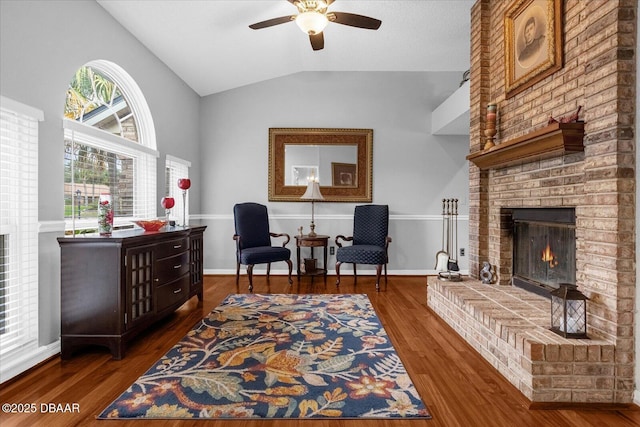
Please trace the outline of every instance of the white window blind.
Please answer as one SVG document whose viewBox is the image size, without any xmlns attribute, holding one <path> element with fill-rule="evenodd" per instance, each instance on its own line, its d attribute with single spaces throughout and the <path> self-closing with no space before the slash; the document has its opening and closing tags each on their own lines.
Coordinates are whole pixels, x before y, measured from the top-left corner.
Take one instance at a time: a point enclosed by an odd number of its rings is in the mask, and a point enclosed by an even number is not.
<svg viewBox="0 0 640 427">
<path fill-rule="evenodd" d="M 166 167 L 165 180 L 166 195 L 175 198 L 175 206 L 170 211 L 170 219 L 175 220 L 178 224 L 183 225 L 183 203 L 186 209 L 185 217 L 188 224 L 189 212 L 189 191 L 186 192 L 186 203 L 183 202 L 183 190 L 178 188 L 177 183 L 179 178 L 189 178 L 189 172 L 190 162 L 173 156 L 167 155 L 165 166 Z"/>
<path fill-rule="evenodd" d="M 5 377 L 7 366 L 17 359 L 25 357 L 38 348 L 38 121 L 43 119 L 43 112 L 0 96 L 0 127 L 1 131 L 0 146 L 0 376 Z"/>
<path fill-rule="evenodd" d="M 118 136 L 81 124 L 65 119 L 65 218 L 68 230 L 78 230 L 97 227 L 97 201 L 101 193 L 111 193 L 114 209 L 114 226 L 129 223 L 135 219 L 155 218 L 157 214 L 156 185 L 156 164 L 158 155 L 156 151 Z"/>
</svg>

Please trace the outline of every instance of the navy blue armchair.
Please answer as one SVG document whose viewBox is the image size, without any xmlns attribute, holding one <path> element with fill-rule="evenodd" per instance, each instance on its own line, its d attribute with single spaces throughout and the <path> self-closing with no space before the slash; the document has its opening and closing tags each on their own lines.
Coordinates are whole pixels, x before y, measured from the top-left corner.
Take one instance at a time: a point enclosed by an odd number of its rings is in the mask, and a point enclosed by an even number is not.
<svg viewBox="0 0 640 427">
<path fill-rule="evenodd" d="M 340 267 L 342 263 L 353 263 L 354 280 L 357 279 L 356 264 L 365 264 L 376 265 L 376 290 L 379 291 L 379 285 L 382 268 L 384 267 L 385 285 L 387 280 L 388 246 L 392 239 L 388 235 L 389 210 L 387 205 L 364 205 L 355 207 L 353 236 L 347 237 L 341 235 L 337 236 L 335 242 L 338 247 L 336 253 L 336 268 L 337 280 L 336 285 L 340 285 Z M 342 246 L 340 240 L 353 242 L 351 246 Z"/>
<path fill-rule="evenodd" d="M 290 236 L 285 233 L 270 233 L 268 215 L 266 206 L 255 203 L 241 203 L 234 206 L 234 213 L 235 233 L 233 238 L 236 242 L 236 256 L 237 260 L 236 277 L 236 284 L 239 284 L 240 264 L 246 265 L 249 282 L 249 291 L 253 291 L 252 274 L 254 265 L 267 263 L 267 279 L 269 278 L 271 262 L 285 261 L 288 265 L 288 282 L 292 284 L 292 270 L 291 253 L 289 249 L 285 247 L 290 240 Z M 282 246 L 272 246 L 270 237 L 285 237 Z"/>
</svg>

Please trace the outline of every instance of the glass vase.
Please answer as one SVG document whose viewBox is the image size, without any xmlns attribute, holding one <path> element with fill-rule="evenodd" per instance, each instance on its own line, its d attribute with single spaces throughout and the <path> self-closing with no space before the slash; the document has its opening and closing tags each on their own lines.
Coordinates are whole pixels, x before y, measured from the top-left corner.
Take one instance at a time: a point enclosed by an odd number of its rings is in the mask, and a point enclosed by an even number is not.
<svg viewBox="0 0 640 427">
<path fill-rule="evenodd" d="M 98 231 L 100 235 L 104 236 L 108 236 L 112 234 L 113 226 L 113 218 L 114 218 L 112 201 L 111 200 L 111 196 L 108 194 L 101 194 L 99 198 L 98 213 Z"/>
</svg>

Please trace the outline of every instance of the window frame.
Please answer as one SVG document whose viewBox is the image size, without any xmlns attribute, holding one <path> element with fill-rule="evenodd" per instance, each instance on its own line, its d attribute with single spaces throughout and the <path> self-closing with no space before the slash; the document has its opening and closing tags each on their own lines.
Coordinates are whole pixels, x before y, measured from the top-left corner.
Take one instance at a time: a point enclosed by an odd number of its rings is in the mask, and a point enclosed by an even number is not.
<svg viewBox="0 0 640 427">
<path fill-rule="evenodd" d="M 0 157 L 5 159 L 1 170 L 2 180 L 0 184 L 0 233 L 7 237 L 3 238 L 3 255 L 7 256 L 6 264 L 3 260 L 4 297 L 8 315 L 2 319 L 5 329 L 0 337 L 0 381 L 4 381 L 16 374 L 17 367 L 24 359 L 28 358 L 38 350 L 39 317 L 38 290 L 39 227 L 38 212 L 38 172 L 39 122 L 45 119 L 42 111 L 0 95 L 2 139 L 0 137 Z"/>
<path fill-rule="evenodd" d="M 138 143 L 90 125 L 66 118 L 63 119 L 63 124 L 65 140 L 69 139 L 74 143 L 89 145 L 98 149 L 129 156 L 134 158 L 134 211 L 131 217 L 114 217 L 114 226 L 118 227 L 137 219 L 143 219 L 157 216 L 157 161 L 159 154 L 156 148 L 156 139 L 154 123 L 146 100 L 139 87 L 127 72 L 116 64 L 103 60 L 97 60 L 86 63 L 83 67 L 90 67 L 117 85 L 130 108 L 136 124 L 138 136 Z M 95 219 L 76 219 L 72 212 L 71 218 L 65 217 L 65 230 L 75 233 L 80 230 L 97 228 L 97 223 Z M 75 185 L 72 173 L 71 184 L 72 206 L 76 206 Z"/>
</svg>

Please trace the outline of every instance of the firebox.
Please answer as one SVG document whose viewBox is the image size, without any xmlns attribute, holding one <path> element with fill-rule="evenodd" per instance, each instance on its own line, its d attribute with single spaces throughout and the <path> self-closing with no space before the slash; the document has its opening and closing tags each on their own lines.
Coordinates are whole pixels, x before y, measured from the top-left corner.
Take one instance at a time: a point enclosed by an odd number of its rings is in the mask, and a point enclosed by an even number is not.
<svg viewBox="0 0 640 427">
<path fill-rule="evenodd" d="M 576 284 L 576 248 L 575 225 L 575 210 L 571 208 L 525 208 L 512 210 L 513 230 L 513 285 L 546 297 L 550 299 L 550 292 L 558 288 L 560 283 Z"/>
</svg>

